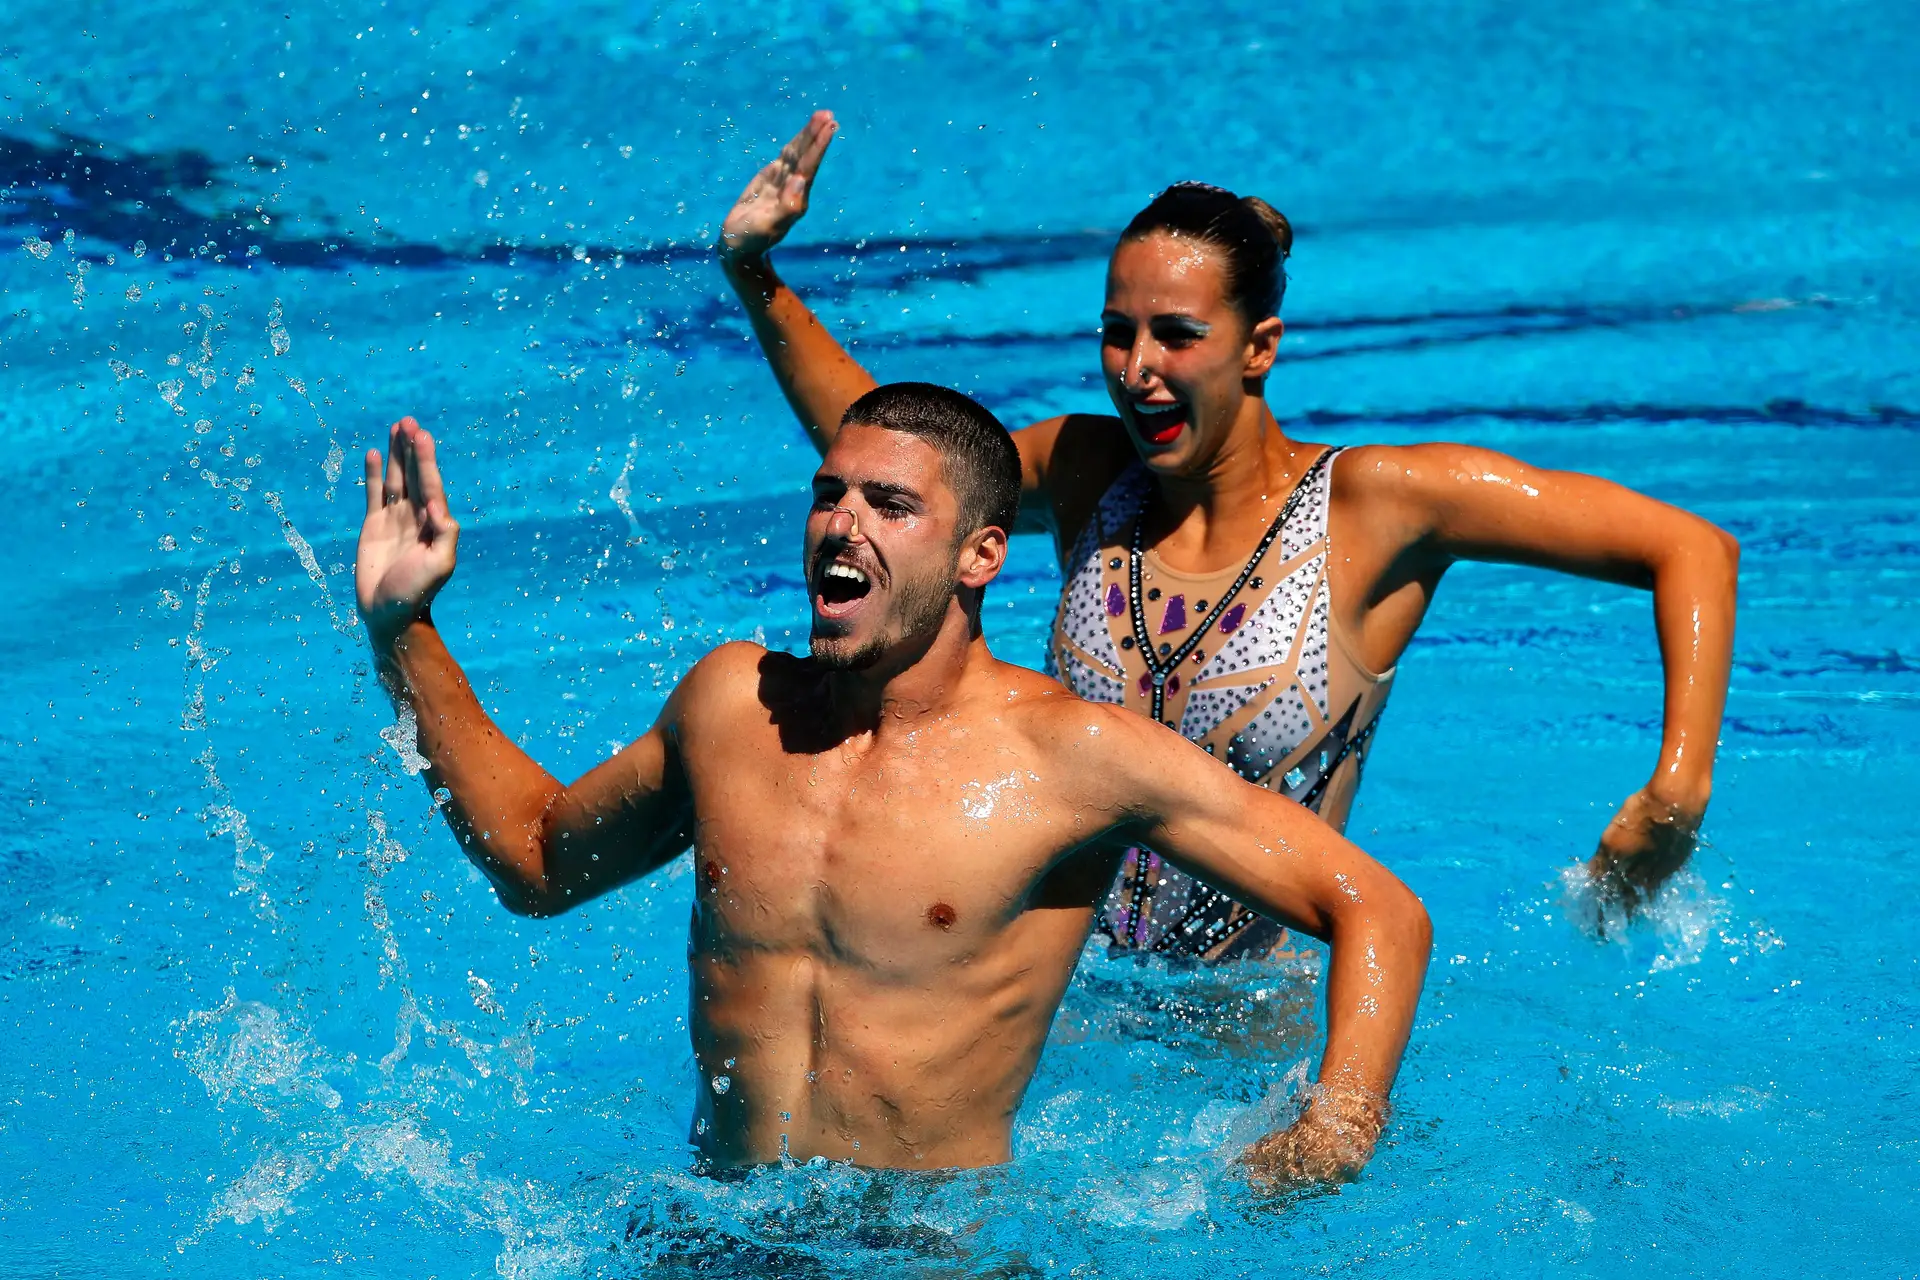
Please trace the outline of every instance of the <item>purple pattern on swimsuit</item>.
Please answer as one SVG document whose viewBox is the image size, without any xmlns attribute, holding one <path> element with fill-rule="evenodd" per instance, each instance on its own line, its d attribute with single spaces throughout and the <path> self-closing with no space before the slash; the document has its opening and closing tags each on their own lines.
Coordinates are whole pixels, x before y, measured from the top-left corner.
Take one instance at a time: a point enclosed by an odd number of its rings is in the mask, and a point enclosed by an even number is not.
<svg viewBox="0 0 1920 1280">
<path fill-rule="evenodd" d="M 1184 595 L 1174 595 L 1168 599 L 1159 630 L 1159 635 L 1182 629 L 1187 625 L 1187 618 Z"/>
</svg>

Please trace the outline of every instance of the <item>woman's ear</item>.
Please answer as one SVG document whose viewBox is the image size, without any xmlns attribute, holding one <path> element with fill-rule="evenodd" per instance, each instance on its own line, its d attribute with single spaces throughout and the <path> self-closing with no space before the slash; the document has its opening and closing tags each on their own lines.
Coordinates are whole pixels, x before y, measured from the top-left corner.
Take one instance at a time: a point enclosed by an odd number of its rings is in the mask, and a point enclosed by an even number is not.
<svg viewBox="0 0 1920 1280">
<path fill-rule="evenodd" d="M 976 589 L 984 587 L 996 577 L 1004 565 L 1009 545 L 1005 531 L 996 526 L 987 526 L 977 531 L 966 540 L 960 551 L 957 580 L 960 585 Z"/>
<path fill-rule="evenodd" d="M 1254 379 L 1263 378 L 1269 373 L 1277 357 L 1277 349 L 1284 331 L 1284 324 L 1278 316 L 1270 316 L 1254 325 L 1249 337 L 1247 360 L 1243 376 Z"/>
</svg>

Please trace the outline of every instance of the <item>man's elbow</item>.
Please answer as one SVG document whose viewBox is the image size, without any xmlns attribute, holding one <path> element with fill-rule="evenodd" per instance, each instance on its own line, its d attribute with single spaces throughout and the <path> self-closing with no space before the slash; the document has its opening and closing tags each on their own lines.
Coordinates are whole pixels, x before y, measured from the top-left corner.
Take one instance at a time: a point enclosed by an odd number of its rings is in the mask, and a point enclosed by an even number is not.
<svg viewBox="0 0 1920 1280">
<path fill-rule="evenodd" d="M 1431 918 L 1423 902 L 1402 882 L 1395 878 L 1389 891 L 1383 895 L 1378 905 L 1380 922 L 1390 936 L 1402 942 L 1408 949 L 1424 959 L 1430 955 L 1433 936 Z"/>
<path fill-rule="evenodd" d="M 1712 528 L 1722 556 L 1726 562 L 1729 574 L 1736 579 L 1741 556 L 1741 544 L 1735 536 L 1715 524 Z"/>
<path fill-rule="evenodd" d="M 1702 518 L 1696 517 L 1697 525 L 1694 538 L 1680 545 L 1689 547 L 1689 554 L 1698 561 L 1713 565 L 1731 581 L 1736 579 L 1741 555 L 1741 545 L 1736 537 L 1719 526 Z"/>
<path fill-rule="evenodd" d="M 501 892 L 497 895 L 508 912 L 521 918 L 547 919 L 561 914 L 565 906 L 547 899 L 505 892 Z"/>
<path fill-rule="evenodd" d="M 494 887 L 498 900 L 509 913 L 523 918 L 546 919 L 561 915 L 571 904 L 569 894 L 557 890 L 547 883 L 515 882 L 496 880 Z"/>
<path fill-rule="evenodd" d="M 1431 918 L 1423 902 L 1410 890 L 1406 890 L 1406 903 L 1403 909 L 1404 918 L 1402 925 L 1422 956 L 1430 956 L 1433 938 L 1433 932 Z"/>
</svg>

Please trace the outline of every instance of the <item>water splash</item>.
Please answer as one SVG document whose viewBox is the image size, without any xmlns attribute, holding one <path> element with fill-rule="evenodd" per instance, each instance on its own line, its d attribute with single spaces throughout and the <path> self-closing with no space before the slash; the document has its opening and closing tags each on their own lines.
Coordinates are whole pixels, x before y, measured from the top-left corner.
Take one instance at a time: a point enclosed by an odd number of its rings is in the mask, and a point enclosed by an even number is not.
<svg viewBox="0 0 1920 1280">
<path fill-rule="evenodd" d="M 608 495 L 626 520 L 629 528 L 629 545 L 640 545 L 644 540 L 631 505 L 632 490 L 631 476 L 638 453 L 637 436 L 629 440 L 628 450 L 621 472 L 610 489 Z"/>
<path fill-rule="evenodd" d="M 265 503 L 280 520 L 283 536 L 305 570 L 308 577 L 319 591 L 336 630 L 346 635 L 353 635 L 357 629 L 357 619 L 345 613 L 337 607 L 326 575 L 319 564 L 311 546 L 299 532 L 285 512 L 283 499 L 278 492 L 268 491 L 262 495 Z"/>
<path fill-rule="evenodd" d="M 282 301 L 275 297 L 269 312 L 266 330 L 274 357 L 285 357 L 291 350 L 291 337 L 285 325 Z"/>
<path fill-rule="evenodd" d="M 1697 862 L 1678 871 L 1630 916 L 1619 900 L 1598 890 L 1582 863 L 1571 864 L 1561 874 L 1560 908 L 1566 919 L 1588 937 L 1612 943 L 1630 954 L 1650 938 L 1656 947 L 1647 972 L 1657 974 L 1699 965 L 1716 943 L 1729 952 L 1729 960 L 1736 964 L 1740 954 L 1769 951 L 1783 944 L 1780 938 L 1760 920 L 1750 920 L 1744 930 L 1731 930 L 1732 904 L 1723 894 L 1734 882 L 1724 876 L 1717 891 L 1698 867 Z"/>
<path fill-rule="evenodd" d="M 415 712 L 410 704 L 403 702 L 398 707 L 396 723 L 381 730 L 379 735 L 398 755 L 403 770 L 410 777 L 417 776 L 431 766 L 430 762 L 418 750 L 418 726 Z"/>
</svg>

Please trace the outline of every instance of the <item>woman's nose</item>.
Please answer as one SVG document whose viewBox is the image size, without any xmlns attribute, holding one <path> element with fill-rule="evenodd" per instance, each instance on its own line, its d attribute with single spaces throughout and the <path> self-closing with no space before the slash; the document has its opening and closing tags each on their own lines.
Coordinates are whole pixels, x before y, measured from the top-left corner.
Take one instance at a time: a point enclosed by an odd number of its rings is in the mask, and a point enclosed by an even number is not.
<svg viewBox="0 0 1920 1280">
<path fill-rule="evenodd" d="M 1145 391 L 1150 378 L 1154 376 L 1154 372 L 1151 368 L 1147 342 L 1144 338 L 1136 342 L 1129 352 L 1122 378 L 1123 386 L 1130 391 Z"/>
</svg>

